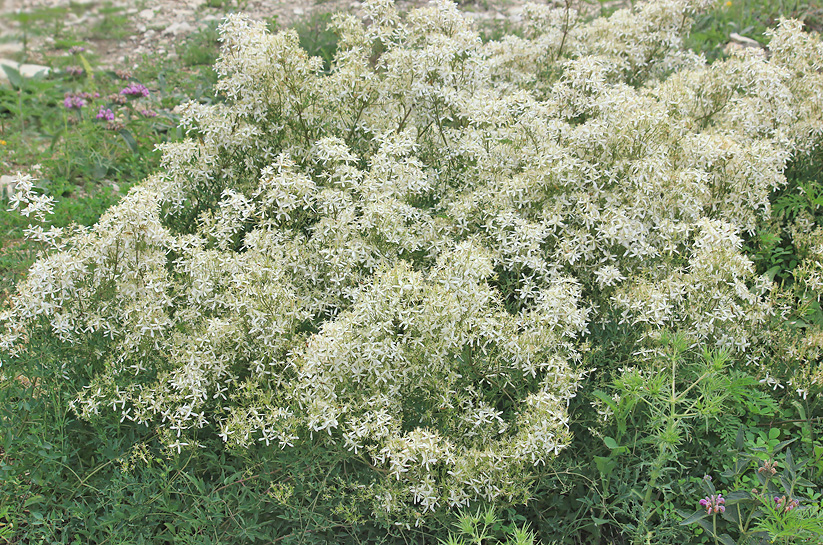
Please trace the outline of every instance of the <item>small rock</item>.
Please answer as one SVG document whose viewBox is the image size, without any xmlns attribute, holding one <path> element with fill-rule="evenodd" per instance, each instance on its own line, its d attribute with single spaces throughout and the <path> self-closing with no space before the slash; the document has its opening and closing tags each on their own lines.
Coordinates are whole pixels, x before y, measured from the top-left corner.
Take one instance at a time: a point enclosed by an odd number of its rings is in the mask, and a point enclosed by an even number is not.
<svg viewBox="0 0 823 545">
<path fill-rule="evenodd" d="M 304 9 L 299 7 L 296 7 L 292 10 L 295 15 L 302 15 L 305 13 Z"/>
<path fill-rule="evenodd" d="M 138 13 L 138 17 L 139 17 L 144 20 L 148 21 L 154 18 L 155 14 L 154 10 L 150 9 L 144 9 Z"/>
<path fill-rule="evenodd" d="M 730 39 L 734 42 L 747 47 L 753 47 L 760 48 L 761 44 L 755 40 L 741 35 L 736 33 L 730 33 Z"/>
<path fill-rule="evenodd" d="M 184 21 L 182 22 L 177 22 L 170 25 L 163 31 L 163 35 L 172 35 L 176 37 L 181 34 L 190 33 L 195 29 L 188 23 Z"/>
<path fill-rule="evenodd" d="M 18 70 L 23 77 L 32 77 L 40 73 L 48 74 L 50 71 L 50 67 L 32 64 L 21 64 L 15 61 L 0 58 L 0 65 L 5 65 Z M 4 70 L 0 69 L 0 81 L 8 81 L 8 77 Z"/>
<path fill-rule="evenodd" d="M 8 55 L 19 52 L 23 50 L 23 45 L 20 43 L 13 42 L 11 43 L 6 43 L 0 44 L 0 56 Z"/>
<path fill-rule="evenodd" d="M 2 175 L 0 178 L 0 195 L 8 197 L 14 192 L 16 184 L 16 176 Z"/>
</svg>

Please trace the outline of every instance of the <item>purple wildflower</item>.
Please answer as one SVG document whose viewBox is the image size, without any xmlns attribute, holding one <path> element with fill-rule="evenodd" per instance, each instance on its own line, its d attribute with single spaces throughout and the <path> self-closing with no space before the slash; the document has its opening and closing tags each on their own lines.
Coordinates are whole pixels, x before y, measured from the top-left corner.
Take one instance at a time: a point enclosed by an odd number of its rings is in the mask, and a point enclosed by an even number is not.
<svg viewBox="0 0 823 545">
<path fill-rule="evenodd" d="M 64 107 L 71 109 L 75 108 L 79 109 L 84 107 L 92 100 L 100 97 L 99 93 L 78 92 L 80 93 L 66 93 L 64 100 Z"/>
<path fill-rule="evenodd" d="M 130 83 L 127 87 L 123 88 L 120 92 L 121 95 L 130 96 L 138 96 L 149 97 L 149 90 L 144 85 L 137 83 Z"/>
<path fill-rule="evenodd" d="M 786 513 L 798 507 L 799 505 L 799 501 L 795 499 L 791 499 L 787 501 L 786 496 L 779 497 L 775 496 L 774 500 L 779 510 L 782 509 L 782 512 Z"/>
<path fill-rule="evenodd" d="M 101 106 L 96 116 L 97 119 L 103 119 L 107 121 L 114 121 L 114 114 L 111 109 L 105 108 Z"/>
<path fill-rule="evenodd" d="M 70 94 L 65 97 L 64 102 L 64 107 L 68 109 L 80 109 L 86 106 L 86 100 L 82 97 L 74 94 Z"/>
<path fill-rule="evenodd" d="M 73 76 L 79 76 L 83 74 L 84 73 L 84 69 L 78 66 L 69 66 L 65 69 L 67 73 Z"/>
<path fill-rule="evenodd" d="M 82 46 L 72 46 L 68 51 L 69 54 L 76 54 L 81 53 L 85 51 L 85 48 Z"/>
<path fill-rule="evenodd" d="M 139 113 L 145 117 L 156 117 L 157 113 L 151 110 L 147 109 L 142 109 Z"/>
<path fill-rule="evenodd" d="M 721 513 L 725 512 L 725 500 L 722 496 L 722 494 L 718 494 L 709 496 L 700 500 L 699 503 L 702 507 L 706 509 L 707 514 L 714 514 Z"/>
</svg>

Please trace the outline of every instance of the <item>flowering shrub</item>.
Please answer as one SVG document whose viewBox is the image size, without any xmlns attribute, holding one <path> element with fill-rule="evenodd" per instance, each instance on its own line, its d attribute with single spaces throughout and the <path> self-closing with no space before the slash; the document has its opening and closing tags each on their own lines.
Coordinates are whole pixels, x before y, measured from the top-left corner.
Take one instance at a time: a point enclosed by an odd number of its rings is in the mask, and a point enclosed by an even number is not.
<svg viewBox="0 0 823 545">
<path fill-rule="evenodd" d="M 762 379 L 804 391 L 818 391 L 823 381 L 820 329 L 777 331 L 775 320 L 796 310 L 797 297 L 758 277 L 741 241 L 770 215 L 769 193 L 785 184 L 784 169 L 790 157 L 817 149 L 823 132 L 823 44 L 786 20 L 773 33 L 770 59 L 742 54 L 711 65 L 681 46 L 690 16 L 706 1 L 660 0 L 585 25 L 572 10 L 529 5 L 524 35 L 484 44 L 453 4 L 443 1 L 401 17 L 388 0 L 373 0 L 365 4 L 369 25 L 343 14 L 334 18 L 340 45 L 330 72 L 299 48 L 295 32 L 267 33 L 265 25 L 234 14 L 222 25 L 223 49 L 217 68 L 224 104 L 187 104 L 180 122 L 190 139 L 162 146 L 162 170 L 137 186 L 91 228 L 41 237 L 55 248 L 34 265 L 11 307 L 2 314 L 4 364 L 36 348 L 43 334 L 63 344 L 83 366 L 54 362 L 50 372 L 88 383 L 73 405 L 82 418 L 119 418 L 156 427 L 173 453 L 193 448 L 212 433 L 237 450 L 255 445 L 300 452 L 322 448 L 371 477 L 351 477 L 351 487 L 364 486 L 374 516 L 390 522 L 419 523 L 432 513 L 485 501 L 520 502 L 528 498 L 536 473 L 570 443 L 568 406 L 586 373 L 585 356 L 605 324 L 631 325 L 641 358 L 665 330 L 676 330 L 691 344 L 718 350 Z M 797 233 L 810 243 L 795 290 L 811 291 L 821 284 L 820 229 L 807 225 Z M 32 191 L 15 197 L 19 206 L 39 206 Z M 134 83 L 121 94 L 146 96 Z"/>
</svg>

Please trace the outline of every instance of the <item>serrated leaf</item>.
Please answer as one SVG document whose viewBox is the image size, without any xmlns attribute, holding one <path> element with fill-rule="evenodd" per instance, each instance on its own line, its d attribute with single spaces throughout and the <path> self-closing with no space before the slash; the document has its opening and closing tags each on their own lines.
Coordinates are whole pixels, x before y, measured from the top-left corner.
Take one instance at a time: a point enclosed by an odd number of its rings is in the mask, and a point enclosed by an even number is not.
<svg viewBox="0 0 823 545">
<path fill-rule="evenodd" d="M 680 525 L 686 525 L 698 522 L 703 519 L 707 518 L 710 515 L 704 510 L 698 510 L 686 517 L 680 523 Z M 683 516 L 685 516 L 683 511 L 677 511 Z"/>
<path fill-rule="evenodd" d="M 738 505 L 729 506 L 727 501 L 726 509 L 721 513 L 721 517 L 725 520 L 731 522 L 735 524 L 739 524 L 741 518 L 740 509 Z"/>
<path fill-rule="evenodd" d="M 785 494 L 790 496 L 792 491 L 792 484 L 786 476 L 781 474 L 780 477 L 780 481 L 782 486 L 785 493 Z"/>
<path fill-rule="evenodd" d="M 779 452 L 784 448 L 794 442 L 799 438 L 796 437 L 789 440 L 783 441 L 776 444 L 773 451 L 775 454 Z"/>
<path fill-rule="evenodd" d="M 748 500 L 752 499 L 750 492 L 743 490 L 739 490 L 728 493 L 725 497 L 726 503 L 727 506 L 736 504 L 742 501 Z"/>
<path fill-rule="evenodd" d="M 733 468 L 730 468 L 723 472 L 721 475 L 728 478 L 733 478 L 737 477 L 743 473 L 748 467 L 751 460 L 741 457 L 736 460 Z"/>
<path fill-rule="evenodd" d="M 711 536 L 715 535 L 714 534 L 714 532 L 713 525 L 706 519 L 701 519 L 696 521 L 697 524 L 705 531 Z"/>
<path fill-rule="evenodd" d="M 711 495 L 716 493 L 716 489 L 712 481 L 705 478 L 700 480 L 700 486 L 707 494 Z"/>
<path fill-rule="evenodd" d="M 592 394 L 608 406 L 612 411 L 616 411 L 617 407 L 615 401 L 606 392 L 599 390 L 595 390 Z"/>
<path fill-rule="evenodd" d="M 728 534 L 723 534 L 717 537 L 718 540 L 725 545 L 736 545 L 736 543 L 732 537 Z"/>
</svg>

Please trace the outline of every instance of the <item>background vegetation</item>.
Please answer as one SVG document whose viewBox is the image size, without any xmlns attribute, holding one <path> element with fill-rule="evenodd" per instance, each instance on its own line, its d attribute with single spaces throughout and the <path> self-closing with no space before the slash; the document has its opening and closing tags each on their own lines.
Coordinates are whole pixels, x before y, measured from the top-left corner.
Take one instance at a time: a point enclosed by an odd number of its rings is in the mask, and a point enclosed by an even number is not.
<svg viewBox="0 0 823 545">
<path fill-rule="evenodd" d="M 635 373 L 610 373 L 633 360 L 627 348 L 605 344 L 589 356 L 589 367 L 604 370 L 587 376 L 584 391 L 569 408 L 574 442 L 541 475 L 532 498 L 524 505 L 454 515 L 436 527 L 393 530 L 391 541 L 422 544 L 448 538 L 452 543 L 528 543 L 536 538 L 545 543 L 640 543 L 654 531 L 654 542 L 729 543 L 820 543 L 823 470 L 823 400 L 765 386 L 744 372 L 731 370 L 725 354 L 688 347 L 674 332 L 660 340 L 665 354 L 653 378 Z M 364 499 L 343 475 L 352 468 L 325 459 L 323 450 L 301 459 L 260 447 L 230 450 L 215 438 L 202 449 L 175 455 L 163 450 L 156 434 L 131 423 L 95 423 L 77 418 L 70 406 L 81 386 L 44 373 L 44 362 L 63 357 L 69 366 L 84 366 L 56 343 L 11 372 L 0 368 L 0 539 L 4 543 L 92 544 L 369 543 L 390 539 L 362 507 Z M 89 36 L 70 36 L 47 11 L 18 16 L 25 33 L 51 32 L 58 38 L 47 62 L 58 69 L 48 76 L 24 80 L 10 71 L 8 85 L 0 86 L 1 160 L 7 171 L 37 169 L 41 192 L 57 199 L 54 225 L 91 224 L 132 185 L 159 167 L 156 144 L 181 139 L 174 107 L 190 98 L 206 104 L 221 100 L 212 90 L 218 45 L 215 27 L 207 27 L 179 44 L 177 60 L 147 58 L 130 74 L 98 68 L 94 58 L 78 50 Z M 793 160 L 787 173 L 789 184 L 771 196 L 773 218 L 744 243 L 759 271 L 788 286 L 805 250 L 794 245 L 791 224 L 801 215 L 819 225 L 823 212 L 823 149 Z M 810 28 L 820 30 L 823 8 L 812 1 L 722 1 L 695 22 L 689 46 L 712 60 L 721 58 L 732 31 L 765 43 L 764 31 L 783 16 L 803 19 Z M 22 236 L 27 219 L 0 209 L 0 287 L 4 301 L 38 254 L 39 247 Z M 321 14 L 297 23 L 301 45 L 330 65 L 336 45 L 334 35 L 324 29 L 329 16 Z M 810 296 L 802 314 L 791 317 L 796 327 L 821 326 L 823 318 L 818 300 Z M 704 514 L 699 499 L 725 496 L 724 511 Z M 121 100 L 121 90 L 131 84 L 146 85 L 150 96 Z M 66 97 L 91 93 L 84 108 L 65 108 Z M 128 20 L 112 11 L 108 25 L 127 30 Z M 630 331 L 595 332 L 619 339 L 631 337 Z M 670 435 L 673 429 L 687 430 L 688 441 Z M 605 411 L 614 416 L 606 428 L 599 423 Z M 786 509 L 793 498 L 802 498 L 801 508 Z M 114 119 L 96 116 L 109 109 Z M 336 469 L 318 476 L 319 467 Z"/>
</svg>

